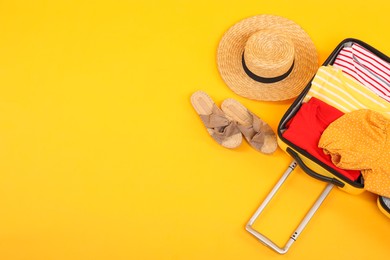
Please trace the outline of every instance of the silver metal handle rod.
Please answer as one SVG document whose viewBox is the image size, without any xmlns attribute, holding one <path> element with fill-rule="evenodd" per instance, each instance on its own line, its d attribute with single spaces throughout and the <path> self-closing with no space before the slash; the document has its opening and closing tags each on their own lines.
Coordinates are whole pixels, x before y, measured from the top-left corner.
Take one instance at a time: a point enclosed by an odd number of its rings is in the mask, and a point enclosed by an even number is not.
<svg viewBox="0 0 390 260">
<path fill-rule="evenodd" d="M 316 212 L 323 202 L 330 192 L 334 186 L 334 184 L 330 183 L 327 184 L 327 185 L 316 201 L 308 212 L 295 231 L 291 237 L 295 240 L 297 239 L 297 238 L 306 226 L 307 224 Z"/>
<path fill-rule="evenodd" d="M 298 164 L 294 161 L 292 161 L 287 169 L 279 180 L 268 195 L 267 196 L 263 202 L 256 211 L 252 217 L 247 224 L 247 225 L 252 226 L 255 221 L 264 209 L 269 203 L 274 196 L 289 176 L 292 171 L 294 170 L 297 165 Z"/>
<path fill-rule="evenodd" d="M 308 223 L 330 192 L 334 186 L 333 184 L 329 183 L 325 188 L 311 208 L 300 223 L 283 248 L 281 248 L 268 238 L 254 229 L 252 226 L 256 220 L 268 204 L 297 165 L 297 164 L 294 160 L 285 172 L 274 187 L 260 206 L 256 211 L 249 221 L 246 226 L 246 230 L 257 238 L 261 242 L 265 245 L 269 247 L 280 254 L 284 254 L 288 251 L 290 247 L 296 240 Z"/>
</svg>

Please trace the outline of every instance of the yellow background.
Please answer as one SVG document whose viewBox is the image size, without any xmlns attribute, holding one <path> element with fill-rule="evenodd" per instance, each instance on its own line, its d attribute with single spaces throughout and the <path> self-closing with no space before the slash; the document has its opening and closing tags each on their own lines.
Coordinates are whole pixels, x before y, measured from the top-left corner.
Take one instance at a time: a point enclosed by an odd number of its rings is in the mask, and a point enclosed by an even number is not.
<svg viewBox="0 0 390 260">
<path fill-rule="evenodd" d="M 348 259 L 388 259 L 390 252 L 390 220 L 381 213 L 372 194 L 351 195 L 337 189 L 333 190 L 318 212 L 286 255 L 281 256 L 262 245 L 244 229 L 246 222 L 290 163 L 291 158 L 281 150 L 270 156 L 258 153 L 245 142 L 237 149 L 231 150 L 221 147 L 209 136 L 189 101 L 190 95 L 199 88 L 205 91 L 219 104 L 226 98 L 235 98 L 267 122 L 275 131 L 282 116 L 292 102 L 263 102 L 246 99 L 236 95 L 225 85 L 218 73 L 216 62 L 216 49 L 224 32 L 241 19 L 258 14 L 275 14 L 294 20 L 311 36 L 317 48 L 321 64 L 342 39 L 355 37 L 390 55 L 390 35 L 388 29 L 389 1 L 242 0 L 238 1 L 183 0 L 115 1 L 32 1 L 0 0 L 0 260 L 30 259 Z M 256 226 L 282 246 L 297 223 L 324 186 L 298 169 Z"/>
</svg>

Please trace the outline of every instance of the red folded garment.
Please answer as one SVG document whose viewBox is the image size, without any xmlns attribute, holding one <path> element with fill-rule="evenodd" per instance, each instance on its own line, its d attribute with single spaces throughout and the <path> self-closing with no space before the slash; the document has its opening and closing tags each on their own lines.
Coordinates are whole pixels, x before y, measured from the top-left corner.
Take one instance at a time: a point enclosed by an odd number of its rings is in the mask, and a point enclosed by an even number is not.
<svg viewBox="0 0 390 260">
<path fill-rule="evenodd" d="M 333 164 L 330 156 L 325 154 L 322 149 L 318 147 L 319 140 L 323 132 L 327 127 L 331 123 L 343 115 L 344 113 L 324 102 L 314 97 L 312 97 L 307 103 L 303 103 L 301 107 L 294 117 L 287 123 L 287 130 L 281 135 L 285 138 L 318 159 L 322 162 L 336 170 L 346 177 L 354 181 L 360 176 L 360 171 L 340 169 Z"/>
</svg>

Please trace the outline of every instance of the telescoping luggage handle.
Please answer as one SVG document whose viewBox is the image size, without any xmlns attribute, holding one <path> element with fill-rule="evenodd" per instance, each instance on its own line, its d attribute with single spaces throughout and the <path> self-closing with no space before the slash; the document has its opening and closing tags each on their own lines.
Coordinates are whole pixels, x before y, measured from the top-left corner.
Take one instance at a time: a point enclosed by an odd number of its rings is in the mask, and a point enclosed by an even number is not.
<svg viewBox="0 0 390 260">
<path fill-rule="evenodd" d="M 335 185 L 329 182 L 325 188 L 306 215 L 300 223 L 287 242 L 283 248 L 280 247 L 268 238 L 253 228 L 253 225 L 268 204 L 275 195 L 282 185 L 297 166 L 297 162 L 293 161 L 285 172 L 276 184 L 260 206 L 256 211 L 249 221 L 246 226 L 246 230 L 253 235 L 265 245 L 269 247 L 280 254 L 285 254 L 296 240 L 320 206 L 325 199 Z"/>
</svg>

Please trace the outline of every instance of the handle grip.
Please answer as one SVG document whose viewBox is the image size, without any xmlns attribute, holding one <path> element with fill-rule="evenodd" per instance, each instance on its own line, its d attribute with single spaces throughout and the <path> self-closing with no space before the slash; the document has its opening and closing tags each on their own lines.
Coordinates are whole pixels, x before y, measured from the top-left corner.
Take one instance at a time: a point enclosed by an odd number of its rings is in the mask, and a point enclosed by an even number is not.
<svg viewBox="0 0 390 260">
<path fill-rule="evenodd" d="M 287 147 L 286 151 L 290 154 L 302 169 L 302 170 L 310 176 L 316 179 L 324 182 L 331 183 L 339 187 L 343 187 L 346 185 L 345 184 L 337 179 L 321 175 L 315 172 L 308 167 L 299 156 L 298 154 L 289 147 Z"/>
</svg>

